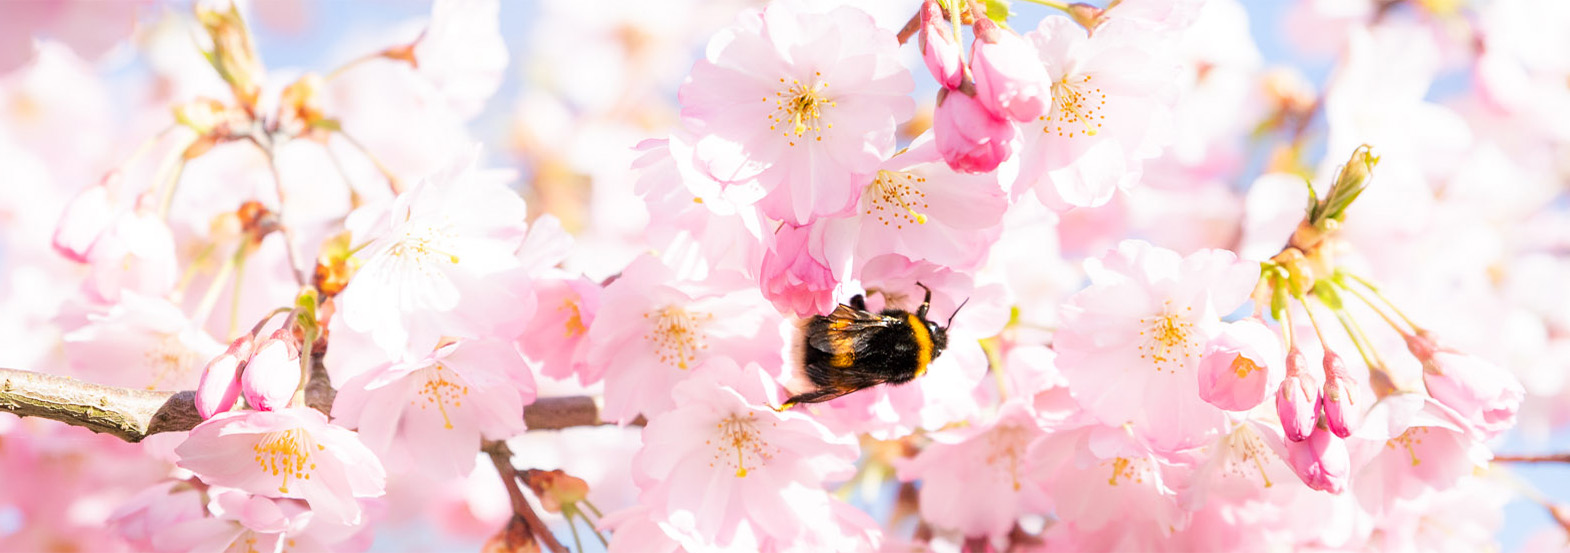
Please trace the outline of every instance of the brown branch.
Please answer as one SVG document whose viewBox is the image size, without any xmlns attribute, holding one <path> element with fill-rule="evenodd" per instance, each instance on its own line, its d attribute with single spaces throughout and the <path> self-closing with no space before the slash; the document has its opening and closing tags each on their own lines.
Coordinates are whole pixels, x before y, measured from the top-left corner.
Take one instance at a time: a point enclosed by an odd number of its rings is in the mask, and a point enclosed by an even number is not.
<svg viewBox="0 0 1570 553">
<path fill-rule="evenodd" d="M 10 412 L 19 416 L 45 418 L 111 435 L 135 444 L 151 434 L 191 430 L 202 420 L 194 406 L 194 391 L 159 391 L 105 386 L 58 375 L 28 371 L 0 368 L 0 412 Z M 598 408 L 592 398 L 575 396 L 539 399 L 525 408 L 524 417 L 529 430 L 556 430 L 580 426 L 594 426 L 608 424 L 600 419 Z M 318 357 L 306 393 L 306 404 L 328 414 L 336 393 L 328 382 L 325 370 Z M 641 417 L 630 424 L 642 425 Z"/>
<path fill-rule="evenodd" d="M 908 42 L 910 38 L 920 30 L 921 26 L 921 12 L 919 7 L 917 13 L 911 17 L 897 34 L 898 43 L 902 45 Z"/>
<path fill-rule="evenodd" d="M 486 441 L 482 448 L 492 460 L 507 490 L 514 514 L 523 518 L 529 526 L 532 533 L 553 553 L 568 553 L 568 549 L 558 541 L 545 524 L 534 511 L 524 496 L 519 484 L 520 478 L 517 470 L 511 461 L 512 453 L 504 441 Z"/>
<path fill-rule="evenodd" d="M 1537 455 L 1495 455 L 1492 461 L 1503 462 L 1553 462 L 1570 463 L 1570 453 L 1558 453 L 1560 454 Z"/>
</svg>

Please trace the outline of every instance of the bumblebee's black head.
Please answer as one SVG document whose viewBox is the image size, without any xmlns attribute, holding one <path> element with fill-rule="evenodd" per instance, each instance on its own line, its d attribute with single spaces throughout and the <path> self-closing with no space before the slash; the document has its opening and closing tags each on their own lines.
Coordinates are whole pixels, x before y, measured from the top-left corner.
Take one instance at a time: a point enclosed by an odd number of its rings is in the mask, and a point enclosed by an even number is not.
<svg viewBox="0 0 1570 553">
<path fill-rule="evenodd" d="M 947 327 L 940 327 L 933 321 L 923 319 L 933 343 L 933 351 L 932 355 L 935 359 L 940 353 L 946 349 L 947 338 L 946 333 Z"/>
</svg>

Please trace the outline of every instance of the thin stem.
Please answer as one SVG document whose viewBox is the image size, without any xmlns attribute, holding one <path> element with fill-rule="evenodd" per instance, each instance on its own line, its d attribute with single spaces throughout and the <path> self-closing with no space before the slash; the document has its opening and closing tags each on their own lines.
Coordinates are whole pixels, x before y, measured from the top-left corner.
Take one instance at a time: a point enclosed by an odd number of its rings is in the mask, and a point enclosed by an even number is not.
<svg viewBox="0 0 1570 553">
<path fill-rule="evenodd" d="M 1355 320 L 1350 318 L 1343 310 L 1336 310 L 1335 313 L 1338 321 L 1348 334 L 1366 365 L 1372 371 L 1377 367 L 1384 366 L 1371 342 L 1365 347 L 1364 342 L 1367 338 Z"/>
<path fill-rule="evenodd" d="M 256 134 L 252 134 L 249 138 L 264 154 L 267 159 L 270 172 L 274 180 L 276 194 L 279 200 L 278 211 L 278 218 L 280 222 L 278 229 L 285 243 L 286 251 L 292 274 L 299 286 L 306 286 L 308 280 L 302 271 L 300 259 L 291 230 L 287 225 L 282 224 L 285 201 L 285 193 L 282 181 L 270 143 L 265 145 L 258 139 Z"/>
<path fill-rule="evenodd" d="M 331 71 L 324 77 L 324 81 L 331 81 L 340 76 L 349 70 L 365 62 L 383 57 L 383 51 L 379 50 L 368 54 L 363 55 L 341 65 Z"/>
<path fill-rule="evenodd" d="M 150 151 L 155 144 L 173 130 L 179 126 L 175 124 L 171 124 L 156 133 L 141 143 L 124 158 L 114 167 L 126 167 Z"/>
<path fill-rule="evenodd" d="M 1003 363 L 997 340 L 993 339 L 985 339 L 979 341 L 988 362 L 989 371 L 993 376 L 999 395 L 1000 402 L 1007 400 L 1009 395 L 1006 380 L 1003 369 Z"/>
<path fill-rule="evenodd" d="M 215 243 L 206 243 L 198 252 L 192 260 L 183 271 L 177 285 L 171 295 L 171 299 L 177 304 L 181 303 L 185 291 L 194 277 L 198 269 L 214 251 L 217 246 Z"/>
<path fill-rule="evenodd" d="M 1343 273 L 1350 277 L 1365 287 L 1392 310 L 1400 318 L 1417 333 L 1421 334 L 1425 331 L 1417 324 L 1401 310 L 1372 283 L 1357 275 L 1352 273 Z"/>
<path fill-rule="evenodd" d="M 1060 10 L 1066 12 L 1070 12 L 1070 5 L 1066 2 L 1055 0 L 1026 0 L 1024 1 Z"/>
<path fill-rule="evenodd" d="M 514 513 L 523 517 L 534 535 L 553 553 L 565 553 L 569 551 L 554 536 L 530 506 L 519 485 L 519 475 L 511 460 L 511 453 L 504 442 L 487 442 L 483 448 L 491 459 L 508 493 Z"/>
<path fill-rule="evenodd" d="M 230 339 L 234 338 L 238 323 L 238 317 L 240 309 L 240 299 L 242 291 L 242 286 L 246 256 L 241 256 L 235 262 L 233 287 L 231 301 L 231 309 L 226 336 Z"/>
<path fill-rule="evenodd" d="M 1297 297 L 1309 319 L 1322 348 L 1328 349 L 1328 343 L 1320 326 L 1317 322 L 1317 318 L 1313 313 L 1312 307 L 1304 297 Z"/>
<path fill-rule="evenodd" d="M 960 13 L 960 8 L 968 0 L 949 0 L 949 12 L 952 28 L 952 37 L 954 45 L 963 45 L 961 32 L 962 22 L 962 17 Z"/>
<path fill-rule="evenodd" d="M 253 326 L 249 334 L 254 337 L 259 334 L 264 327 L 274 318 L 280 314 L 293 312 L 293 308 L 287 307 L 281 307 L 274 310 L 264 317 Z"/>
<path fill-rule="evenodd" d="M 1333 281 L 1336 286 L 1353 294 L 1378 315 L 1399 334 L 1406 337 L 1411 334 L 1404 329 L 1393 319 L 1389 316 L 1364 294 L 1358 290 L 1341 283 Z"/>
<path fill-rule="evenodd" d="M 402 193 L 402 187 L 394 173 L 387 167 L 360 142 L 357 140 L 345 130 L 339 129 L 337 134 L 345 139 L 348 143 L 359 151 L 368 159 L 387 180 L 389 188 L 394 195 Z"/>
<path fill-rule="evenodd" d="M 1295 329 L 1289 303 L 1287 308 L 1281 310 L 1285 318 L 1282 328 L 1284 337 L 1284 346 L 1287 351 L 1291 351 L 1295 346 Z"/>
<path fill-rule="evenodd" d="M 603 518 L 603 514 L 598 510 L 596 506 L 591 503 L 586 497 L 582 502 L 592 512 L 593 512 L 596 518 Z"/>
<path fill-rule="evenodd" d="M 180 183 L 186 161 L 182 158 L 174 164 L 171 170 L 171 175 L 163 185 L 161 191 L 159 203 L 159 212 L 160 218 L 167 220 L 169 211 L 171 209 L 175 191 Z"/>
<path fill-rule="evenodd" d="M 1570 453 L 1556 453 L 1558 454 L 1536 455 L 1495 455 L 1492 461 L 1503 462 L 1521 462 L 1532 463 L 1547 462 L 1570 463 Z"/>
<path fill-rule="evenodd" d="M 577 551 L 583 551 L 582 542 L 573 517 L 570 511 L 564 511 L 563 513 L 566 519 L 574 541 L 575 547 Z"/>
<path fill-rule="evenodd" d="M 218 297 L 238 262 L 239 259 L 246 255 L 246 246 L 243 242 L 233 255 L 226 258 L 201 300 L 192 318 L 192 322 L 200 326 L 205 324 L 216 304 Z"/>
</svg>

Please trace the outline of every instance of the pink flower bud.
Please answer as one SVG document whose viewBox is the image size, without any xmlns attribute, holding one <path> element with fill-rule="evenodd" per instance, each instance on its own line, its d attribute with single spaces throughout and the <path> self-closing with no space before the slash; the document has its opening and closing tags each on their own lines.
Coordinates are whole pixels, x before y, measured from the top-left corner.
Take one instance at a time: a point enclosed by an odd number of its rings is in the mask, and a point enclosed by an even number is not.
<svg viewBox="0 0 1570 553">
<path fill-rule="evenodd" d="M 1272 384 L 1278 386 L 1282 375 L 1282 358 L 1280 340 L 1257 319 L 1246 319 L 1227 325 L 1211 343 L 1199 364 L 1199 394 L 1205 401 L 1222 409 L 1232 411 L 1247 411 L 1264 402 L 1270 396 Z"/>
<path fill-rule="evenodd" d="M 1013 124 L 990 113 L 975 99 L 963 93 L 944 90 L 939 92 L 939 101 L 934 120 L 935 145 L 951 168 L 960 171 L 979 173 L 991 171 L 1012 154 L 1013 141 L 1018 131 Z"/>
<path fill-rule="evenodd" d="M 1287 438 L 1293 442 L 1304 441 L 1313 431 L 1317 416 L 1317 405 L 1322 399 L 1319 393 L 1319 387 L 1311 375 L 1303 370 L 1307 358 L 1294 346 L 1288 353 L 1286 359 L 1287 370 L 1285 379 L 1279 387 L 1276 400 L 1277 411 Z"/>
<path fill-rule="evenodd" d="M 1344 490 L 1350 473 L 1351 466 L 1349 453 L 1344 441 L 1324 428 L 1316 428 L 1305 441 L 1286 443 L 1288 463 L 1304 484 L 1313 489 L 1339 495 Z"/>
<path fill-rule="evenodd" d="M 957 89 L 963 80 L 964 66 L 961 57 L 961 47 L 956 41 L 952 26 L 944 19 L 942 11 L 936 0 L 928 0 L 921 6 L 921 30 L 919 38 L 924 60 L 930 72 L 938 83 L 949 89 Z"/>
<path fill-rule="evenodd" d="M 1512 374 L 1485 360 L 1441 345 L 1424 332 L 1405 337 L 1409 351 L 1421 361 L 1424 368 L 1423 381 L 1430 396 L 1467 419 L 1470 424 L 1487 438 L 1496 436 L 1514 425 L 1516 413 L 1524 396 L 1524 390 L 1518 379 Z"/>
<path fill-rule="evenodd" d="M 829 267 L 812 250 L 821 252 L 823 239 L 821 225 L 804 227 L 785 224 L 773 235 L 774 243 L 764 255 L 759 273 L 760 286 L 765 296 L 782 312 L 793 313 L 801 317 L 826 314 L 834 309 L 834 291 L 838 283 Z"/>
<path fill-rule="evenodd" d="M 1329 429 L 1337 436 L 1347 439 L 1356 428 L 1361 419 L 1360 411 L 1354 405 L 1355 383 L 1348 374 L 1346 366 L 1341 357 L 1326 348 L 1324 352 L 1323 364 L 1326 379 L 1323 389 L 1321 408 Z"/>
<path fill-rule="evenodd" d="M 201 376 L 195 393 L 194 404 L 199 414 L 205 419 L 229 410 L 233 407 L 240 393 L 239 375 L 252 354 L 254 343 L 251 335 L 247 334 L 235 340 L 225 352 L 209 361 Z"/>
<path fill-rule="evenodd" d="M 113 219 L 114 208 L 111 201 L 110 183 L 117 178 L 117 173 L 111 173 L 104 182 L 87 188 L 78 193 L 67 205 L 58 222 L 52 238 L 52 245 L 56 252 L 73 261 L 85 264 L 88 260 L 88 252 Z"/>
<path fill-rule="evenodd" d="M 1019 35 L 999 27 L 989 19 L 981 18 L 975 24 L 976 39 L 972 42 L 971 68 L 977 99 L 987 110 L 999 117 L 1021 122 L 1033 121 L 1048 111 L 1052 101 L 1049 76 L 1035 49 L 1026 43 Z"/>
<path fill-rule="evenodd" d="M 242 390 L 248 403 L 255 409 L 271 411 L 286 408 L 300 383 L 301 375 L 299 352 L 291 332 L 287 327 L 278 331 L 257 346 L 241 377 Z"/>
</svg>

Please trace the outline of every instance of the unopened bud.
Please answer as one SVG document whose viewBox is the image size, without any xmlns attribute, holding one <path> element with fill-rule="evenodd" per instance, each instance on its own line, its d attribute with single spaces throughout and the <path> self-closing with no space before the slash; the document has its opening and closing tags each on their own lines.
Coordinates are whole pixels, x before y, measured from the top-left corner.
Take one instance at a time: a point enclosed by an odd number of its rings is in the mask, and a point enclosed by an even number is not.
<svg viewBox="0 0 1570 553">
<path fill-rule="evenodd" d="M 296 131 L 302 133 L 307 132 L 325 121 L 321 91 L 325 85 L 322 77 L 314 73 L 307 73 L 283 89 L 280 96 L 279 113 L 279 120 Z"/>
<path fill-rule="evenodd" d="M 548 512 L 560 513 L 563 506 L 571 506 L 586 499 L 590 488 L 584 480 L 567 474 L 559 469 L 547 471 L 541 470 L 529 470 L 524 475 L 524 480 L 536 496 L 540 498 L 542 507 Z"/>
<path fill-rule="evenodd" d="M 1318 405 L 1321 400 L 1319 387 L 1310 374 L 1303 369 L 1307 363 L 1306 357 L 1295 345 L 1288 353 L 1286 359 L 1286 375 L 1277 392 L 1276 403 L 1277 410 L 1285 435 L 1290 441 L 1299 442 L 1311 435 L 1317 419 Z"/>
<path fill-rule="evenodd" d="M 958 91 L 944 89 L 939 91 L 939 104 L 936 110 L 934 122 L 934 142 L 940 153 L 951 168 L 960 171 L 976 173 L 992 171 L 1012 154 L 1013 143 L 1018 131 L 1014 124 L 991 113 L 974 98 Z"/>
<path fill-rule="evenodd" d="M 260 82 L 265 73 L 256 51 L 251 35 L 236 6 L 231 1 L 227 10 L 221 11 L 206 7 L 199 2 L 196 6 L 196 17 L 211 38 L 213 47 L 209 59 L 222 78 L 230 87 L 238 101 L 248 113 L 253 113 L 260 93 Z"/>
<path fill-rule="evenodd" d="M 1471 424 L 1489 438 L 1496 436 L 1514 425 L 1517 411 L 1524 396 L 1524 388 L 1513 374 L 1481 358 L 1442 346 L 1425 332 L 1405 336 L 1410 352 L 1423 363 L 1423 384 L 1432 398 L 1468 419 Z"/>
<path fill-rule="evenodd" d="M 241 376 L 242 391 L 248 403 L 254 408 L 260 410 L 275 410 L 287 407 L 301 381 L 300 353 L 292 330 L 286 326 L 256 346 L 255 351 Z"/>
<path fill-rule="evenodd" d="M 1324 352 L 1323 364 L 1326 380 L 1323 389 L 1322 412 L 1329 430 L 1341 438 L 1348 438 L 1361 420 L 1360 413 L 1354 404 L 1355 383 L 1350 377 L 1342 357 L 1327 349 Z"/>
<path fill-rule="evenodd" d="M 1071 19 L 1080 25 L 1088 31 L 1094 31 L 1105 19 L 1105 10 L 1093 5 L 1082 3 L 1075 3 L 1068 6 L 1067 13 Z"/>
<path fill-rule="evenodd" d="M 1342 167 L 1326 196 L 1312 213 L 1311 222 L 1317 226 L 1324 226 L 1327 220 L 1339 221 L 1345 218 L 1345 211 L 1366 188 L 1374 167 L 1380 159 L 1371 153 L 1371 147 L 1365 144 L 1357 148 L 1346 163 Z"/>
<path fill-rule="evenodd" d="M 254 345 L 252 336 L 246 334 L 235 340 L 226 351 L 210 361 L 204 369 L 199 381 L 194 398 L 194 405 L 204 420 L 233 408 L 240 393 L 239 374 L 244 368 L 252 353 Z"/>
<path fill-rule="evenodd" d="M 481 553 L 539 553 L 542 549 L 537 539 L 524 518 L 520 515 L 514 514 L 505 527 L 486 541 L 481 548 Z"/>
<path fill-rule="evenodd" d="M 1304 441 L 1287 443 L 1288 463 L 1304 484 L 1313 489 L 1339 495 L 1343 492 L 1349 476 L 1351 467 L 1350 456 L 1344 441 L 1326 429 L 1318 428 Z"/>
<path fill-rule="evenodd" d="M 1021 122 L 1033 121 L 1047 112 L 1052 102 L 1049 76 L 1035 49 L 1020 36 L 999 26 L 989 19 L 982 18 L 974 24 L 975 33 L 970 62 L 977 100 L 995 116 Z M 1087 134 L 1095 134 L 1094 129 L 1087 129 Z"/>
<path fill-rule="evenodd" d="M 960 45 L 956 42 L 953 26 L 943 17 L 943 11 L 936 0 L 926 0 L 922 5 L 920 14 L 921 24 L 919 39 L 924 61 L 935 80 L 947 89 L 957 89 L 963 80 L 964 69 Z"/>
</svg>

